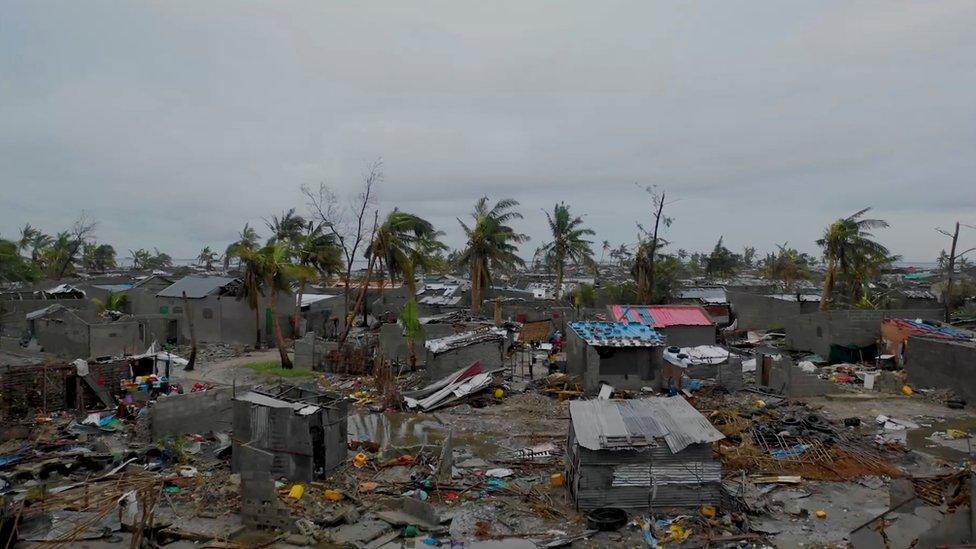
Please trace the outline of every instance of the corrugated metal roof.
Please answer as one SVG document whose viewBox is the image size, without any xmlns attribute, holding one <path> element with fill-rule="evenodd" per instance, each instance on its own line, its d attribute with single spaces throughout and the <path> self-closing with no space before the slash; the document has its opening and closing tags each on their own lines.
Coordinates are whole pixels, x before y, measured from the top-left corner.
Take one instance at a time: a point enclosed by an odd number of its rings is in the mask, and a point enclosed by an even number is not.
<svg viewBox="0 0 976 549">
<path fill-rule="evenodd" d="M 171 297 L 180 298 L 185 291 L 187 298 L 202 298 L 215 293 L 225 286 L 238 280 L 230 277 L 186 276 L 156 294 L 160 297 Z"/>
<path fill-rule="evenodd" d="M 700 299 L 706 303 L 715 304 L 728 303 L 727 295 L 725 288 L 719 287 L 692 287 L 679 290 L 678 294 L 678 298 L 683 299 Z"/>
<path fill-rule="evenodd" d="M 591 321 L 572 322 L 569 327 L 582 339 L 590 345 L 597 346 L 622 347 L 647 347 L 663 345 L 664 341 L 663 336 L 646 325 Z"/>
<path fill-rule="evenodd" d="M 490 327 L 486 327 L 481 329 L 454 334 L 440 338 L 426 340 L 425 344 L 425 348 L 436 354 L 451 350 L 456 349 L 483 342 L 504 340 L 507 334 L 506 330 L 500 328 Z"/>
<path fill-rule="evenodd" d="M 571 401 L 570 414 L 574 433 L 577 441 L 582 447 L 592 450 L 619 449 L 634 449 L 653 445 L 653 439 L 663 437 L 672 453 L 676 453 L 693 444 L 708 443 L 720 440 L 725 437 L 713 427 L 708 420 L 682 397 L 653 397 L 649 398 L 619 401 L 605 400 Z"/>
<path fill-rule="evenodd" d="M 670 326 L 710 326 L 714 324 L 707 312 L 701 306 L 689 305 L 612 305 L 608 308 L 613 319 L 618 322 L 643 324 L 657 329 L 666 328 Z"/>
<path fill-rule="evenodd" d="M 884 319 L 883 323 L 895 324 L 913 335 L 921 335 L 943 339 L 950 339 L 964 341 L 972 340 L 974 336 L 973 332 L 943 324 L 936 324 L 918 319 Z"/>
</svg>

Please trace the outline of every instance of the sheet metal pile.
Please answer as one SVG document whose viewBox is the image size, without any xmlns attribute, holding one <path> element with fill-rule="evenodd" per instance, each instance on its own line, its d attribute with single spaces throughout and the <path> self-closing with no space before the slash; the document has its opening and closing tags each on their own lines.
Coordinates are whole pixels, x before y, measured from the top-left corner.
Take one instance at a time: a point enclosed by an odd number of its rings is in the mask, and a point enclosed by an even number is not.
<svg viewBox="0 0 976 549">
<path fill-rule="evenodd" d="M 742 471 L 759 475 L 794 475 L 813 480 L 848 481 L 870 475 L 897 477 L 903 476 L 904 472 L 891 462 L 897 451 L 888 452 L 874 444 L 873 440 L 854 432 L 851 427 L 837 424 L 801 404 L 784 401 L 774 404 L 767 404 L 760 399 L 754 399 L 761 403 L 742 404 L 730 398 L 710 402 L 716 409 L 708 415 L 710 419 L 727 438 L 716 445 L 726 471 Z"/>
</svg>

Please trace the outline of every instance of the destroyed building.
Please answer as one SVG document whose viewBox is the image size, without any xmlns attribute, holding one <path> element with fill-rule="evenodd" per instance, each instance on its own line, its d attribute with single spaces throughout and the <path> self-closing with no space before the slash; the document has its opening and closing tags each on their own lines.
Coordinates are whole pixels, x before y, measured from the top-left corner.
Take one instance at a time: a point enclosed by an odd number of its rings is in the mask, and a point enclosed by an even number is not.
<svg viewBox="0 0 976 549">
<path fill-rule="evenodd" d="M 275 477 L 284 477 L 290 480 L 308 482 L 328 476 L 344 463 L 346 458 L 349 402 L 338 396 L 296 386 L 283 385 L 266 388 L 257 387 L 233 400 L 233 432 L 232 471 L 241 473 L 254 471 L 269 472 Z"/>
<path fill-rule="evenodd" d="M 589 321 L 570 323 L 567 332 L 566 350 L 567 354 L 567 373 L 581 378 L 584 392 L 593 393 L 599 390 L 602 384 L 608 384 L 616 388 L 639 389 L 644 386 L 652 385 L 660 381 L 664 340 L 661 334 L 642 324 L 627 324 Z"/>
<path fill-rule="evenodd" d="M 916 318 L 930 320 L 938 320 L 941 316 L 941 311 L 934 309 L 920 309 L 916 310 L 832 310 L 798 315 L 784 321 L 787 348 L 813 352 L 834 362 L 858 362 L 864 360 L 870 360 L 877 356 L 882 320 L 890 318 Z"/>
<path fill-rule="evenodd" d="M 506 350 L 510 342 L 509 333 L 505 329 L 487 326 L 476 330 L 463 332 L 436 339 L 427 339 L 425 343 L 426 355 L 426 371 L 430 378 L 441 378 L 477 362 L 487 371 L 504 366 Z"/>
<path fill-rule="evenodd" d="M 721 464 L 714 459 L 710 443 L 725 438 L 702 415 L 683 398 L 652 397 L 632 400 L 607 400 L 571 401 L 570 406 L 570 423 L 565 464 L 570 498 L 578 510 L 590 510 L 602 507 L 614 507 L 632 510 L 697 509 L 704 505 L 718 505 L 721 495 Z"/>
<path fill-rule="evenodd" d="M 607 307 L 610 319 L 615 322 L 627 324 L 641 324 L 649 327 L 660 333 L 667 339 L 668 345 L 683 347 L 714 344 L 716 340 L 716 324 L 701 306 L 693 305 L 611 305 Z"/>
<path fill-rule="evenodd" d="M 905 358 L 905 370 L 908 375 L 908 380 L 913 386 L 929 388 L 948 388 L 971 404 L 976 402 L 976 340 L 951 337 L 939 337 L 931 335 L 912 335 L 907 342 Z"/>
<path fill-rule="evenodd" d="M 153 341 L 164 340 L 164 335 L 174 330 L 180 321 L 156 317 L 136 317 L 125 315 L 118 317 L 100 317 L 91 311 L 71 309 L 60 304 L 55 304 L 26 314 L 28 334 L 47 352 L 69 359 L 108 357 L 135 354 L 145 350 Z"/>
</svg>

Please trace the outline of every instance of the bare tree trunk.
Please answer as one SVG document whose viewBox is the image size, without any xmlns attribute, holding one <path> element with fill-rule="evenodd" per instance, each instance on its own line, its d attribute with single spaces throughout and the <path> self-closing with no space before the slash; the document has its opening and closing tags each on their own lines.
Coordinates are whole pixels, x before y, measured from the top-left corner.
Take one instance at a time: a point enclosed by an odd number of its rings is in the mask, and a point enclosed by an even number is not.
<svg viewBox="0 0 976 549">
<path fill-rule="evenodd" d="M 407 337 L 408 356 L 408 360 L 411 371 L 416 371 L 417 358 L 415 341 L 411 338 Z"/>
<path fill-rule="evenodd" d="M 476 315 L 480 313 L 481 307 L 481 267 L 481 258 L 476 258 L 472 260 L 471 285 L 471 308 L 472 314 Z"/>
<path fill-rule="evenodd" d="M 347 338 L 354 320 L 365 300 L 372 273 L 375 263 L 375 254 L 370 257 L 364 281 L 361 287 L 359 295 L 352 311 L 347 311 L 347 321 L 342 334 L 339 340 L 340 345 L 344 344 Z"/>
<path fill-rule="evenodd" d="M 190 306 L 190 304 L 185 291 L 182 294 L 182 300 L 184 316 L 188 324 L 191 342 L 191 352 L 189 357 L 187 366 L 184 369 L 184 371 L 193 371 L 194 369 L 197 352 L 197 341 L 195 335 L 195 330 L 192 312 Z"/>
<path fill-rule="evenodd" d="M 655 215 L 655 222 L 650 251 L 649 256 L 648 291 L 648 295 L 647 304 L 651 304 L 653 301 L 656 251 L 658 244 L 658 236 L 659 226 L 665 202 L 665 193 L 662 192 L 658 205 L 657 211 Z"/>
<path fill-rule="evenodd" d="M 301 307 L 303 296 L 307 281 L 302 277 L 299 283 L 299 289 L 296 297 L 294 319 L 293 317 L 294 331 L 294 339 L 298 339 L 300 336 L 299 331 Z"/>
<path fill-rule="evenodd" d="M 255 310 L 254 308 L 255 322 L 256 335 L 255 346 L 255 350 L 260 350 L 262 345 L 261 332 L 261 308 L 260 293 L 255 298 Z"/>
<path fill-rule="evenodd" d="M 280 324 L 277 313 L 277 302 L 278 294 L 276 289 L 270 283 L 268 284 L 272 289 L 269 296 L 270 301 L 269 306 L 271 310 L 274 336 L 279 352 L 282 369 L 292 369 L 293 365 L 287 353 L 285 341 L 282 333 Z"/>
<path fill-rule="evenodd" d="M 829 310 L 831 298 L 834 288 L 836 273 L 836 261 L 832 258 L 828 258 L 827 267 L 822 293 L 820 307 L 821 312 Z"/>
<path fill-rule="evenodd" d="M 564 275 L 564 270 L 563 259 L 565 259 L 561 257 L 557 258 L 557 262 L 556 269 L 557 269 L 556 278 L 554 297 L 557 302 L 561 298 L 562 286 Z"/>
<path fill-rule="evenodd" d="M 947 324 L 951 319 L 952 306 L 951 304 L 952 296 L 952 291 L 957 242 L 960 227 L 960 223 L 956 222 L 952 240 L 951 249 L 949 257 L 944 297 L 944 320 Z"/>
</svg>

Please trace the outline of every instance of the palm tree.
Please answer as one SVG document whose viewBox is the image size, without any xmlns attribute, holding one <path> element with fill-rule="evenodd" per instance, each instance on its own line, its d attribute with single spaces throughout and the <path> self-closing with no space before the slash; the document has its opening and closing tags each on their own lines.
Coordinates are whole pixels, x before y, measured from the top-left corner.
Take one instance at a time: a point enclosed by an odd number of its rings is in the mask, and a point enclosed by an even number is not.
<svg viewBox="0 0 976 549">
<path fill-rule="evenodd" d="M 829 310 L 835 286 L 839 276 L 849 283 L 852 279 L 854 267 L 864 263 L 871 258 L 890 257 L 889 249 L 873 240 L 872 229 L 889 227 L 888 222 L 878 219 L 866 219 L 862 216 L 869 211 L 869 207 L 832 223 L 825 229 L 824 236 L 815 243 L 823 249 L 823 255 L 826 265 L 826 271 L 821 300 L 820 310 Z"/>
<path fill-rule="evenodd" d="M 295 276 L 295 266 L 288 260 L 288 251 L 282 243 L 271 243 L 257 250 L 241 250 L 241 258 L 245 265 L 245 294 L 248 298 L 250 307 L 253 298 L 256 324 L 259 326 L 260 321 L 258 296 L 262 288 L 268 290 L 268 305 L 271 312 L 273 333 L 283 369 L 291 369 L 293 365 L 288 355 L 277 312 L 278 296 L 280 291 L 289 291 L 290 282 Z"/>
<path fill-rule="evenodd" d="M 307 283 L 317 277 L 327 276 L 339 272 L 342 268 L 341 250 L 338 245 L 336 238 L 332 233 L 325 233 L 323 225 L 308 221 L 299 240 L 291 243 L 293 247 L 292 254 L 297 262 L 295 274 L 299 284 L 296 299 L 296 308 L 293 320 L 297 336 L 301 304 Z"/>
<path fill-rule="evenodd" d="M 623 266 L 626 261 L 630 258 L 632 254 L 629 250 L 627 245 L 622 243 L 615 249 L 611 250 L 610 255 L 611 259 L 616 259 L 618 266 Z"/>
<path fill-rule="evenodd" d="M 490 209 L 486 195 L 477 201 L 472 216 L 474 222 L 470 227 L 458 218 L 467 238 L 467 244 L 460 257 L 460 263 L 469 265 L 471 277 L 472 313 L 479 314 L 481 307 L 481 291 L 491 284 L 491 269 L 509 269 L 519 266 L 524 266 L 524 262 L 517 254 L 518 248 L 516 244 L 527 242 L 530 237 L 516 232 L 507 224 L 514 219 L 522 219 L 522 215 L 512 209 L 519 205 L 514 199 L 501 199 Z"/>
<path fill-rule="evenodd" d="M 367 252 L 367 257 L 375 255 L 388 272 L 391 284 L 399 280 L 403 281 L 411 295 L 416 293 L 415 271 L 418 267 L 425 270 L 433 254 L 448 248 L 438 240 L 443 233 L 435 230 L 432 224 L 419 216 L 394 209 L 377 229 Z"/>
<path fill-rule="evenodd" d="M 266 221 L 266 225 L 272 233 L 268 240 L 269 245 L 277 242 L 294 243 L 301 239 L 306 229 L 306 221 L 302 216 L 297 214 L 295 208 L 291 208 L 280 216 L 273 216 L 271 221 Z"/>
<path fill-rule="evenodd" d="M 602 265 L 607 252 L 611 250 L 611 246 L 609 241 L 608 240 L 604 240 L 603 242 L 602 240 L 602 245 L 601 250 L 602 248 L 600 263 Z"/>
<path fill-rule="evenodd" d="M 543 245 L 541 251 L 548 259 L 547 263 L 554 267 L 556 274 L 554 297 L 557 302 L 561 297 L 565 264 L 568 259 L 579 265 L 595 266 L 592 256 L 591 241 L 583 239 L 589 235 L 596 235 L 592 229 L 582 227 L 583 221 L 581 217 L 572 217 L 568 207 L 564 202 L 555 205 L 552 213 L 546 212 L 547 219 L 553 240 Z"/>
<path fill-rule="evenodd" d="M 103 313 L 109 311 L 114 311 L 119 312 L 123 311 L 128 303 L 128 295 L 124 293 L 118 293 L 110 291 L 107 295 L 105 301 L 94 298 L 91 300 L 98 312 Z"/>
<path fill-rule="evenodd" d="M 255 329 L 255 349 L 260 349 L 262 344 L 261 331 L 261 301 L 264 291 L 264 278 L 262 258 L 256 249 L 242 246 L 231 249 L 231 257 L 237 257 L 239 265 L 243 266 L 243 294 L 240 298 L 246 299 L 249 308 L 254 311 Z"/>
<path fill-rule="evenodd" d="M 240 250 L 252 250 L 256 249 L 260 237 L 252 226 L 251 228 L 247 222 L 239 234 L 238 240 L 230 244 L 225 251 L 224 260 L 224 268 L 226 271 L 229 267 L 231 258 L 238 257 L 238 268 L 242 266 L 241 258 L 236 252 Z"/>
<path fill-rule="evenodd" d="M 411 298 L 405 304 L 401 312 L 400 319 L 404 327 L 404 335 L 407 341 L 409 360 L 408 362 L 411 370 L 416 370 L 416 353 L 415 348 L 417 342 L 422 340 L 424 336 L 424 331 L 422 325 L 419 320 L 418 306 L 415 299 Z"/>
<path fill-rule="evenodd" d="M 204 267 L 208 271 L 212 270 L 213 262 L 217 259 L 217 255 L 209 246 L 205 246 L 201 251 L 197 258 L 198 264 Z"/>
</svg>

